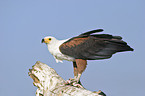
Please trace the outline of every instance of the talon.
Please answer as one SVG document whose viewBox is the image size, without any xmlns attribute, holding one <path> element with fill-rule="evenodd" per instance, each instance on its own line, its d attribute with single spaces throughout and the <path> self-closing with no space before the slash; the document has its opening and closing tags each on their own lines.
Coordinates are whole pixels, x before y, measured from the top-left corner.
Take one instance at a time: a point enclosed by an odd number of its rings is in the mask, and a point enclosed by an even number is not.
<svg viewBox="0 0 145 96">
<path fill-rule="evenodd" d="M 81 82 L 73 78 L 68 79 L 70 80 L 66 80 L 66 82 L 64 82 L 64 85 L 69 85 L 74 86 L 80 88 L 84 88 L 81 84 Z"/>
<path fill-rule="evenodd" d="M 75 79 L 71 78 L 69 80 L 65 80 L 67 81 L 63 84 L 67 85 L 70 85 L 74 82 L 76 82 Z"/>
<path fill-rule="evenodd" d="M 74 86 L 80 88 L 85 88 L 83 86 L 79 84 L 74 82 L 73 85 Z"/>
<path fill-rule="evenodd" d="M 71 81 L 70 80 L 66 80 L 66 82 L 64 84 L 66 85 L 71 83 Z"/>
</svg>

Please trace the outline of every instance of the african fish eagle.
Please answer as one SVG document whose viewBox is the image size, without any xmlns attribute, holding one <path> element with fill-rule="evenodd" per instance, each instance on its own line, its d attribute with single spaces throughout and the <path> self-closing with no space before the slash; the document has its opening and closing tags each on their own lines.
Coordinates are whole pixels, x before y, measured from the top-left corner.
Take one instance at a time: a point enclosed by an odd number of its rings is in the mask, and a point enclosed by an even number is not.
<svg viewBox="0 0 145 96">
<path fill-rule="evenodd" d="M 98 30 L 94 30 L 87 32 L 83 33 L 78 36 L 71 38 L 63 40 L 58 40 L 55 38 L 51 36 L 48 36 L 42 39 L 42 43 L 46 43 L 47 46 L 49 51 L 54 57 L 57 63 L 58 62 L 62 62 L 62 60 L 66 60 L 71 61 L 73 62 L 74 74 L 74 81 L 75 79 L 78 83 L 79 81 L 82 73 L 85 69 L 87 64 L 87 60 L 94 60 L 107 59 L 111 57 L 114 54 L 118 52 L 129 51 L 133 51 L 133 47 L 132 49 L 126 42 L 122 40 L 122 37 L 118 36 L 114 36 L 107 34 L 92 34 L 94 33 L 101 32 L 104 30 L 102 29 L 96 29 Z"/>
</svg>

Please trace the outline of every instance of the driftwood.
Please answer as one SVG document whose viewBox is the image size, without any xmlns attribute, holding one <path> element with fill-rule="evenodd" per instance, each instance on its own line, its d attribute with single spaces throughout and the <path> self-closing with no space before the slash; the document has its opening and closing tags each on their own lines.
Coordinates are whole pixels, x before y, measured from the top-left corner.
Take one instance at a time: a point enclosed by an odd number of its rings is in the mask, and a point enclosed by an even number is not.
<svg viewBox="0 0 145 96">
<path fill-rule="evenodd" d="M 49 66 L 45 64 L 40 62 L 41 61 L 37 61 L 35 65 L 31 67 L 33 68 L 29 70 L 30 72 L 28 73 L 30 77 L 34 80 L 33 85 L 34 83 L 34 86 L 38 87 L 37 91 L 36 92 L 36 96 L 106 96 L 103 92 L 99 91 L 100 92 L 92 92 L 83 88 L 79 88 L 69 85 L 64 84 L 65 80 L 57 74 L 55 70 L 54 69 L 49 67 Z"/>
</svg>

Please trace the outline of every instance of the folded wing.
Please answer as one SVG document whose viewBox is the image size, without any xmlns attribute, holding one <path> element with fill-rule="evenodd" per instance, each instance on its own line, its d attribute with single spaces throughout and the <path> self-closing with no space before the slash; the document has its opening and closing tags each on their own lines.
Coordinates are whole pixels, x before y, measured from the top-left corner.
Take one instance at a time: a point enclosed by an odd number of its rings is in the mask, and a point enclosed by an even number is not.
<svg viewBox="0 0 145 96">
<path fill-rule="evenodd" d="M 129 51 L 133 51 L 133 50 L 129 45 L 128 47 L 127 43 L 122 40 L 122 37 L 118 36 L 114 36 L 107 34 L 93 34 L 93 35 L 91 34 L 99 31 L 89 31 L 91 32 L 87 32 L 80 35 L 76 37 L 74 37 L 65 42 L 59 47 L 61 52 L 66 55 L 73 57 L 76 59 L 92 60 L 105 59 L 109 58 L 114 54 L 117 52 Z"/>
</svg>

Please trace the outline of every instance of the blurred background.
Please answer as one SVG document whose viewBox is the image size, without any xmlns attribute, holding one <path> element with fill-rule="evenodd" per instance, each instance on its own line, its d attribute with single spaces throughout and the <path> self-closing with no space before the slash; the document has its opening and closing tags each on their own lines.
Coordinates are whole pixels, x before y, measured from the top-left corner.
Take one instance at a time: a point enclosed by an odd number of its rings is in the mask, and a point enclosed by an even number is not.
<svg viewBox="0 0 145 96">
<path fill-rule="evenodd" d="M 144 61 L 145 57 L 145 5 L 144 7 L 145 1 L 143 0 L 79 0 L 0 0 L 0 62 L 0 90 L 1 96 L 35 96 L 35 92 L 37 88 L 33 86 L 33 81 L 28 75 L 29 69 L 38 61 L 45 63 L 56 70 L 58 74 L 66 80 L 73 76 L 73 69 L 72 62 L 64 61 L 64 63 L 56 63 L 52 55 L 48 52 L 46 44 L 41 44 L 41 39 L 47 36 L 53 36 L 59 39 L 65 39 L 76 36 L 84 32 L 99 28 L 103 28 L 105 33 L 109 34 L 122 36 L 124 41 L 126 41 L 131 47 L 135 49 L 134 52 L 124 52 L 115 54 L 111 59 L 91 61 L 88 61 L 88 65 L 86 70 L 81 77 L 81 81 L 85 88 L 92 91 L 96 91 L 101 90 L 107 94 L 107 96 L 145 96 L 145 65 Z"/>
</svg>

